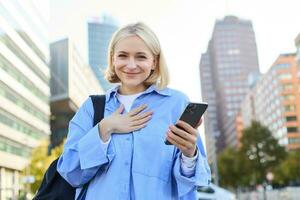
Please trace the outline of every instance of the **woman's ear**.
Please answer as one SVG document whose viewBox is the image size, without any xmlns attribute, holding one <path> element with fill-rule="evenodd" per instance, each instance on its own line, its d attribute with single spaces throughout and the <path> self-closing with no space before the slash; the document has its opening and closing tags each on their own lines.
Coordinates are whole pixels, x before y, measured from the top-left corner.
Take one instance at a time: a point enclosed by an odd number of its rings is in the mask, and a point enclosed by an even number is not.
<svg viewBox="0 0 300 200">
<path fill-rule="evenodd" d="M 153 61 L 153 65 L 151 69 L 153 70 L 157 67 L 158 59 L 157 60 L 158 57 L 156 55 Z"/>
<path fill-rule="evenodd" d="M 113 54 L 111 57 L 111 61 L 113 66 L 115 65 L 115 59 Z"/>
</svg>

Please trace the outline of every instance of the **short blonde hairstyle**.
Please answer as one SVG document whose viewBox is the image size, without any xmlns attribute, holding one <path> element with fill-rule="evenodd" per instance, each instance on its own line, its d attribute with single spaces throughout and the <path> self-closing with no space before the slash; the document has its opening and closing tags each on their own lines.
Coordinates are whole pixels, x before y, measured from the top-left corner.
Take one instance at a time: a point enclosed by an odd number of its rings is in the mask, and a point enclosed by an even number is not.
<svg viewBox="0 0 300 200">
<path fill-rule="evenodd" d="M 162 52 L 161 47 L 159 41 L 157 37 L 151 29 L 143 23 L 139 22 L 137 23 L 129 24 L 121 28 L 115 32 L 110 42 L 108 50 L 108 66 L 106 71 L 105 78 L 111 83 L 119 83 L 120 81 L 119 77 L 116 75 L 115 70 L 113 64 L 113 59 L 115 47 L 118 42 L 125 38 L 133 36 L 137 36 L 142 39 L 150 50 L 156 60 L 156 65 L 154 70 L 149 77 L 145 80 L 144 84 L 147 86 L 154 84 L 160 89 L 165 88 L 169 83 L 169 75 L 167 67 L 164 56 Z"/>
</svg>

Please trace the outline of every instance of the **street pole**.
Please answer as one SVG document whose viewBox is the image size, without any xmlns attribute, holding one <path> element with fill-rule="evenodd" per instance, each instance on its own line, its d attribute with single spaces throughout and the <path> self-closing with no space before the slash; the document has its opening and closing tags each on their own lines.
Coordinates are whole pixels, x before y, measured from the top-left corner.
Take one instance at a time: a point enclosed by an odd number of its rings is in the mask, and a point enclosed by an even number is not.
<svg viewBox="0 0 300 200">
<path fill-rule="evenodd" d="M 263 183 L 263 199 L 266 200 L 267 200 L 266 191 L 266 185 L 267 185 L 265 181 Z"/>
<path fill-rule="evenodd" d="M 212 168 L 213 168 L 212 170 L 214 174 L 214 184 L 218 186 L 219 186 L 219 179 L 218 168 L 217 159 L 216 144 L 215 134 L 213 134 L 211 139 L 212 139 L 213 148 L 211 149 L 213 149 L 212 158 Z"/>
</svg>

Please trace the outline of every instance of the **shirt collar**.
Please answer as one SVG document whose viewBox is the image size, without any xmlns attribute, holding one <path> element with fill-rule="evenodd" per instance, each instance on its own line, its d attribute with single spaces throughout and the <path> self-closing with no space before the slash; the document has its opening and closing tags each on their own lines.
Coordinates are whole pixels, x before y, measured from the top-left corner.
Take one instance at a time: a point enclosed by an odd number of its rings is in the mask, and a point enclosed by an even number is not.
<svg viewBox="0 0 300 200">
<path fill-rule="evenodd" d="M 168 88 L 161 89 L 161 90 L 157 88 L 158 87 L 154 84 L 152 85 L 145 90 L 142 94 L 146 94 L 150 93 L 155 92 L 158 94 L 165 96 L 170 96 L 171 94 L 170 89 Z M 112 96 L 115 97 L 116 97 L 116 95 L 120 86 L 121 85 L 117 85 L 115 86 L 114 86 L 106 92 L 106 102 L 108 102 Z"/>
</svg>

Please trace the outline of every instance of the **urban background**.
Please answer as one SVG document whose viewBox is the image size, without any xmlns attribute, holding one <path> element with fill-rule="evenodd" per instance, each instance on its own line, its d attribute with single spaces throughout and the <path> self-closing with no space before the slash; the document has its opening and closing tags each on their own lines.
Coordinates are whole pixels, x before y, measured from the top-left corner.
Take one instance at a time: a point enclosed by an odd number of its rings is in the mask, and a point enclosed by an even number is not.
<svg viewBox="0 0 300 200">
<path fill-rule="evenodd" d="M 225 1 L 222 16 L 214 18 L 210 28 L 199 24 L 192 25 L 212 30 L 208 38 L 204 38 L 206 49 L 202 51 L 193 51 L 179 48 L 181 43 L 187 41 L 185 34 L 194 30 L 183 30 L 181 41 L 168 40 L 159 30 L 163 46 L 171 42 L 179 56 L 189 60 L 189 55 L 196 55 L 196 64 L 187 66 L 169 66 L 170 73 L 177 77 L 171 86 L 186 85 L 187 78 L 193 80 L 186 90 L 182 86 L 177 87 L 189 95 L 191 91 L 200 95 L 191 97 L 192 101 L 204 101 L 210 104 L 204 118 L 204 124 L 200 131 L 205 143 L 207 155 L 212 172 L 213 182 L 212 186 L 207 188 L 199 188 L 199 200 L 202 195 L 209 195 L 204 198 L 231 199 L 298 199 L 300 194 L 300 23 L 291 25 L 298 31 L 288 39 L 294 46 L 288 53 L 284 49 L 275 56 L 269 66 L 263 66 L 265 70 L 261 72 L 259 47 L 264 45 L 257 43 L 255 26 L 250 18 L 244 18 L 229 11 L 234 1 Z M 92 94 L 102 94 L 112 86 L 104 79 L 103 74 L 107 66 L 107 47 L 112 34 L 122 25 L 133 19 L 149 22 L 150 26 L 156 24 L 147 17 L 122 19 L 100 7 L 98 14 L 83 14 L 84 27 L 75 21 L 73 25 L 85 32 L 85 37 L 81 38 L 70 30 L 62 34 L 54 32 L 55 40 L 50 36 L 54 29 L 61 31 L 64 27 L 49 25 L 52 15 L 64 21 L 63 9 L 72 5 L 71 1 L 6 0 L 0 2 L 0 200 L 31 199 L 39 187 L 45 171 L 51 162 L 62 153 L 64 139 L 67 134 L 68 123 L 85 99 Z M 161 7 L 153 17 L 156 21 L 161 17 L 170 18 L 170 11 L 162 14 Z M 168 3 L 173 5 L 177 1 L 167 0 L 161 2 L 162 7 L 168 7 Z M 274 38 L 273 43 L 269 44 L 269 52 L 282 38 Z M 196 77 L 196 79 L 184 74 L 186 69 Z M 179 32 L 183 25 L 179 21 L 175 29 Z M 175 75 L 175 71 L 182 74 L 180 79 Z M 84 5 L 83 1 L 73 1 L 79 5 Z M 284 10 L 277 15 L 282 15 L 290 10 Z M 129 1 L 134 5 L 143 4 L 133 1 Z M 297 16 L 300 18 L 300 3 Z M 162 23 L 167 30 L 168 23 Z M 217 197 L 221 190 L 223 197 Z M 194 18 L 189 22 L 195 22 L 198 18 Z M 83 40 L 86 45 L 82 48 Z M 268 29 L 268 24 L 263 28 Z M 279 23 L 278 29 L 282 28 Z M 168 49 L 166 53 L 168 59 Z"/>
</svg>

